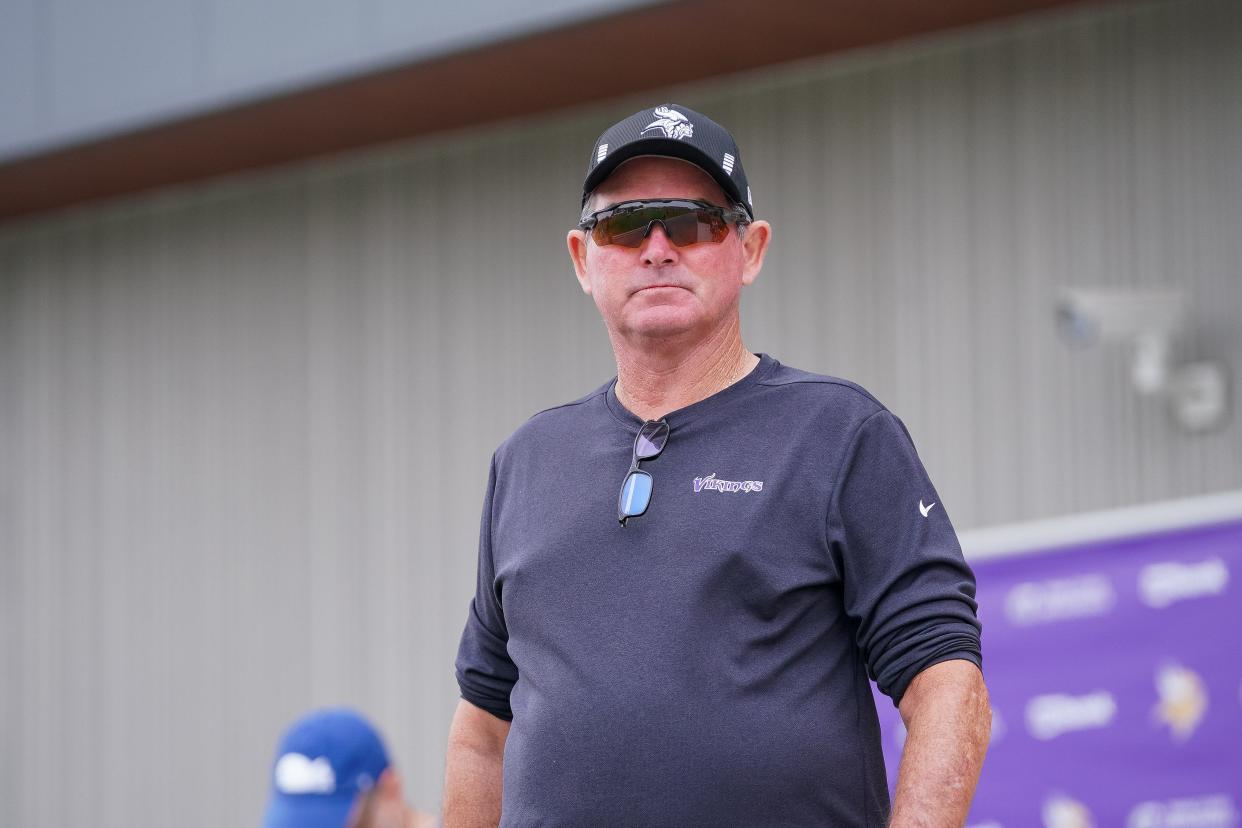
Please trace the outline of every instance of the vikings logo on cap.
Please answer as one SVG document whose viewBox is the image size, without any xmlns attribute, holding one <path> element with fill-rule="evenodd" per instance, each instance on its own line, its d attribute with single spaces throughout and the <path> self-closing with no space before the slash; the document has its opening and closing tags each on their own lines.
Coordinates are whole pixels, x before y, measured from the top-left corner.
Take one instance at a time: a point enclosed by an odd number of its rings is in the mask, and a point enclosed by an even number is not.
<svg viewBox="0 0 1242 828">
<path fill-rule="evenodd" d="M 660 106 L 655 109 L 653 113 L 657 118 L 643 129 L 640 134 L 645 135 L 649 132 L 658 130 L 662 132 L 667 139 L 686 139 L 692 137 L 694 132 L 694 126 L 685 115 L 667 106 Z"/>
</svg>

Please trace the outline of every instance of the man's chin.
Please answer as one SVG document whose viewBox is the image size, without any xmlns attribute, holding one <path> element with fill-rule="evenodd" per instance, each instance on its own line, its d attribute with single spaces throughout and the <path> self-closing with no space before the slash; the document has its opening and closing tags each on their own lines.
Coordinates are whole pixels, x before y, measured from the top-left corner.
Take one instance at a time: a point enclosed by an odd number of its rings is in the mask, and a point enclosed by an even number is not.
<svg viewBox="0 0 1242 828">
<path fill-rule="evenodd" d="M 711 327 L 710 316 L 707 309 L 693 292 L 679 288 L 649 289 L 636 293 L 620 308 L 616 318 L 619 324 L 608 326 L 628 337 L 655 338 L 686 337 Z"/>
<path fill-rule="evenodd" d="M 698 320 L 685 313 L 673 313 L 661 314 L 647 313 L 638 318 L 630 321 L 626 328 L 627 333 L 634 337 L 652 339 L 663 339 L 683 337 L 692 334 L 696 329 Z"/>
</svg>

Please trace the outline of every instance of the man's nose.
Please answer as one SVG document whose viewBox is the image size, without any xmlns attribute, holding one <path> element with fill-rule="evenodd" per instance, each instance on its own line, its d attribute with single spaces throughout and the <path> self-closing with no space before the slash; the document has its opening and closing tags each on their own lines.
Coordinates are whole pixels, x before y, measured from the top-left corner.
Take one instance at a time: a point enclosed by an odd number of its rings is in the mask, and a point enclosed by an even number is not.
<svg viewBox="0 0 1242 828">
<path fill-rule="evenodd" d="M 642 248 L 642 262 L 647 265 L 662 265 L 674 263 L 677 259 L 677 249 L 668 236 L 664 224 L 661 220 L 656 219 L 649 224 Z"/>
</svg>

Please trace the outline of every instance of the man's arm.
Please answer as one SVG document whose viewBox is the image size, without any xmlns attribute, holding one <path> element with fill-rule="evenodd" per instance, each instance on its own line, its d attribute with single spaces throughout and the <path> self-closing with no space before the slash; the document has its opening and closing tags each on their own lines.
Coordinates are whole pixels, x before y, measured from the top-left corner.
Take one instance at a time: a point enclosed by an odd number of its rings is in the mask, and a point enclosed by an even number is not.
<svg viewBox="0 0 1242 828">
<path fill-rule="evenodd" d="M 898 707 L 908 732 L 900 765 L 890 828 L 959 828 L 964 825 L 988 745 L 991 726 L 991 713 L 986 687 L 979 669 L 971 662 L 959 659 L 939 662 L 918 673 L 909 685 Z"/>
<path fill-rule="evenodd" d="M 477 828 L 498 826 L 501 814 L 503 752 L 511 724 L 466 701 L 460 700 L 451 725 L 447 750 L 443 816 L 443 828 Z"/>
</svg>

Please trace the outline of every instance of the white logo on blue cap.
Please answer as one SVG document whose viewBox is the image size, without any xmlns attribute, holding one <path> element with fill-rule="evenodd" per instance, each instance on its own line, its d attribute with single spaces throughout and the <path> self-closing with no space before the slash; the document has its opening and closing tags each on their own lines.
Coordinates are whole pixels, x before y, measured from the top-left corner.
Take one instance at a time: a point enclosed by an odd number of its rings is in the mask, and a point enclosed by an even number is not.
<svg viewBox="0 0 1242 828">
<path fill-rule="evenodd" d="M 685 115 L 667 106 L 659 106 L 653 112 L 656 119 L 650 124 L 643 128 L 640 135 L 646 135 L 649 131 L 660 130 L 666 138 L 683 140 L 692 137 L 694 132 L 694 126 Z"/>
<path fill-rule="evenodd" d="M 597 149 L 596 162 L 598 163 L 604 160 L 608 152 L 609 144 L 607 143 L 601 143 Z"/>
<path fill-rule="evenodd" d="M 332 794 L 336 788 L 335 774 L 327 757 L 319 757 L 313 760 L 299 753 L 286 753 L 277 761 L 274 772 L 276 789 L 286 794 Z"/>
<path fill-rule="evenodd" d="M 733 155 L 729 153 L 724 153 L 722 163 L 723 168 L 727 174 L 731 175 L 735 163 L 735 159 Z"/>
</svg>

